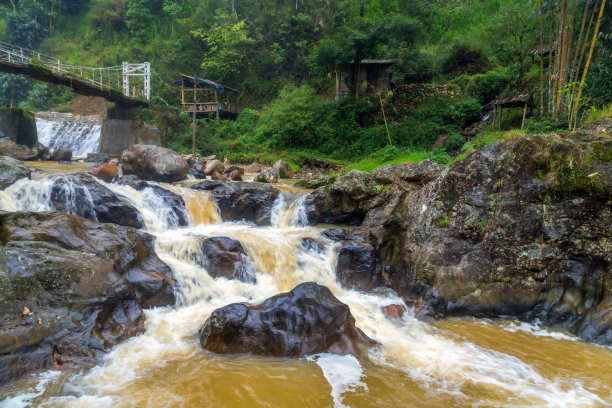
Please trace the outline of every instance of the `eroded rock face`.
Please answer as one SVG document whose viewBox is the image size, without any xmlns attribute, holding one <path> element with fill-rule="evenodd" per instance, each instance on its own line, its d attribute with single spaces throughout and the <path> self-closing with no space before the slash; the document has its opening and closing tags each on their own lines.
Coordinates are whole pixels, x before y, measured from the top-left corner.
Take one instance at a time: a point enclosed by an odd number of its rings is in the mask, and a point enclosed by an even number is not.
<svg viewBox="0 0 612 408">
<path fill-rule="evenodd" d="M 609 136 L 583 132 L 558 136 L 530 136 L 520 140 L 491 144 L 444 170 L 430 163 L 404 167 L 384 166 L 370 173 L 351 172 L 329 186 L 318 189 L 307 198 L 309 219 L 313 222 L 360 224 L 380 264 L 370 272 L 350 273 L 351 277 L 364 276 L 357 281 L 358 289 L 381 285 L 391 287 L 402 294 L 409 302 L 419 306 L 417 312 L 422 316 L 470 315 L 475 316 L 513 316 L 527 320 L 538 319 L 548 324 L 566 328 L 589 341 L 612 344 L 612 229 L 612 165 L 610 161 L 612 146 Z M 351 244 L 349 233 L 331 230 L 328 237 L 340 242 L 339 256 L 348 249 L 347 264 L 369 265 L 368 253 L 359 242 Z M 347 285 L 343 273 L 339 273 L 340 280 Z"/>
<path fill-rule="evenodd" d="M 275 172 L 277 173 L 279 178 L 291 178 L 293 172 L 291 168 L 286 162 L 282 160 L 278 160 L 278 161 L 274 163 L 272 167 Z"/>
<path fill-rule="evenodd" d="M 188 163 L 178 154 L 171 150 L 151 145 L 140 145 L 136 144 L 123 151 L 121 158 L 123 174 L 128 175 L 135 175 L 144 180 L 164 182 L 174 182 L 183 180 L 186 178 L 189 168 Z"/>
<path fill-rule="evenodd" d="M 4 156 L 0 156 L 0 190 L 3 190 L 14 183 L 18 180 L 24 178 L 31 178 L 31 170 L 28 166 L 21 162 L 17 160 L 10 157 Z"/>
<path fill-rule="evenodd" d="M 137 228 L 143 228 L 144 224 L 142 217 L 137 209 L 128 202 L 123 196 L 116 194 L 99 183 L 90 174 L 69 174 L 55 178 L 50 197 L 53 208 L 66 213 L 78 215 L 91 220 L 106 223 L 110 223 Z"/>
<path fill-rule="evenodd" d="M 328 289 L 313 282 L 307 282 L 299 285 L 290 292 L 280 294 L 268 299 L 259 305 L 233 304 L 215 310 L 207 320 L 199 333 L 201 346 L 216 353 L 249 353 L 261 355 L 288 357 L 297 357 L 319 353 L 358 354 L 375 343 L 355 326 L 355 321 L 348 306 L 339 301 Z"/>
<path fill-rule="evenodd" d="M 153 237 L 133 229 L 111 224 L 99 224 L 80 217 L 57 212 L 37 213 L 0 213 L 1 244 L 0 249 L 0 384 L 12 381 L 35 371 L 70 366 L 89 366 L 100 362 L 105 352 L 118 343 L 144 330 L 144 308 L 171 305 L 175 302 L 173 291 L 175 282 L 170 269 L 158 258 L 153 249 Z M 23 314 L 25 306 L 32 314 Z"/>
<path fill-rule="evenodd" d="M 219 208 L 222 219 L 228 221 L 237 221 L 244 220 L 248 222 L 252 222 L 258 225 L 270 225 L 272 209 L 279 194 L 279 190 L 269 186 L 254 183 L 244 182 L 237 182 L 229 183 L 206 180 L 190 187 L 196 190 L 207 190 L 212 191 L 212 195 Z"/>
<path fill-rule="evenodd" d="M 213 278 L 222 277 L 228 279 L 236 279 L 248 283 L 257 283 L 255 266 L 246 253 L 239 241 L 226 237 L 211 237 L 203 241 L 201 245 L 202 253 L 204 257 L 202 264 Z"/>
</svg>

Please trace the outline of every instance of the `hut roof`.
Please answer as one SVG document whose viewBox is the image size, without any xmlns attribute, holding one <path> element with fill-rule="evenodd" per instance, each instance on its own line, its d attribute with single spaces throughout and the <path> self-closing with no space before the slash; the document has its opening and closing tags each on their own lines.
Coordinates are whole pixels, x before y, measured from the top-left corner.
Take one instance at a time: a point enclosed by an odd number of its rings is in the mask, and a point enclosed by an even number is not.
<svg viewBox="0 0 612 408">
<path fill-rule="evenodd" d="M 534 107 L 533 100 L 531 94 L 526 92 L 521 93 L 500 95 L 496 98 L 494 104 L 499 105 L 503 107 L 522 107 L 527 103 Z"/>
<path fill-rule="evenodd" d="M 534 47 L 529 50 L 528 55 L 535 56 L 540 55 L 540 47 L 539 45 Z M 548 44 L 544 44 L 542 48 L 542 55 L 546 55 L 550 53 L 551 51 L 551 45 L 549 42 Z M 555 47 L 557 43 L 553 43 L 552 46 Z M 552 51 L 554 55 L 554 47 Z"/>
<path fill-rule="evenodd" d="M 222 91 L 226 90 L 232 92 L 239 93 L 239 91 L 207 79 L 203 79 L 196 76 L 196 77 L 189 76 L 184 74 L 180 74 L 180 78 L 175 81 L 175 85 L 181 86 L 182 83 L 186 88 L 199 88 L 201 89 L 210 87 L 214 87 Z"/>
</svg>

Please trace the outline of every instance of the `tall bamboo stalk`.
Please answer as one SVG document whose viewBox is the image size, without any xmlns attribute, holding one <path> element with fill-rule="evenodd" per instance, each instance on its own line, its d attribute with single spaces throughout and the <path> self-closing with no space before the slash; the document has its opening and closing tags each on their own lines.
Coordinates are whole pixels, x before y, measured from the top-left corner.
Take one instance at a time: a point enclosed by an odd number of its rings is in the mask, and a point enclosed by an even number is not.
<svg viewBox="0 0 612 408">
<path fill-rule="evenodd" d="M 582 92 L 592 57 L 596 42 L 605 6 L 606 0 L 602 0 L 598 17 L 595 29 L 593 35 L 590 48 L 588 57 L 585 66 L 576 99 L 575 99 L 573 111 L 570 117 L 570 128 L 576 128 L 576 119 L 578 111 L 579 103 Z"/>
<path fill-rule="evenodd" d="M 593 20 L 593 16 L 591 16 L 589 27 L 585 38 L 584 35 L 584 30 L 587 19 L 589 8 L 592 0 L 585 1 L 585 7 L 582 16 L 581 26 L 572 64 L 570 69 L 569 78 L 569 82 L 571 89 L 571 96 L 575 93 L 576 84 L 575 83 L 581 63 L 586 41 Z M 568 108 L 569 113 L 573 111 L 574 98 L 569 99 L 570 104 Z M 596 3 L 593 10 L 596 10 L 597 3 Z M 585 39 L 584 44 L 583 43 L 583 36 Z M 580 55 L 580 63 L 578 58 Z"/>
<path fill-rule="evenodd" d="M 540 0 L 540 96 L 539 100 L 540 110 L 540 116 L 544 115 L 543 114 L 544 108 L 544 88 L 543 90 L 544 84 L 543 85 L 544 78 L 544 71 L 543 38 L 544 34 L 543 11 L 544 13 L 543 6 L 543 0 Z"/>
<path fill-rule="evenodd" d="M 549 59 L 548 78 L 547 99 L 548 111 L 552 113 L 553 107 L 552 103 L 553 99 L 552 93 L 553 75 L 553 68 L 554 70 L 553 61 L 553 56 L 555 49 L 553 45 L 554 22 L 553 13 L 553 9 L 552 2 L 549 2 L 549 18 L 550 22 L 549 39 Z"/>
<path fill-rule="evenodd" d="M 558 120 L 559 118 L 560 106 L 563 87 L 563 76 L 566 53 L 566 47 L 568 31 L 568 12 L 569 0 L 562 2 L 561 24 L 561 31 L 560 38 L 561 44 L 559 48 L 559 64 L 557 81 L 556 92 L 557 92 L 555 106 L 555 119 Z"/>
</svg>

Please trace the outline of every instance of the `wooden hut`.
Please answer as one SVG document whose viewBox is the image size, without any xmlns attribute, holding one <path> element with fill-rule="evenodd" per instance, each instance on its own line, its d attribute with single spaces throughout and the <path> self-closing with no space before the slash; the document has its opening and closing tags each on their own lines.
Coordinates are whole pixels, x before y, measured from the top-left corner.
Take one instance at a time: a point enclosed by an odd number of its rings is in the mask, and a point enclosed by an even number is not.
<svg viewBox="0 0 612 408">
<path fill-rule="evenodd" d="M 359 64 L 355 67 L 353 61 L 348 71 L 336 73 L 336 95 L 344 95 L 350 92 L 350 80 L 351 72 L 356 73 L 357 77 L 356 84 L 361 88 L 361 84 L 366 84 L 366 89 L 360 89 L 359 93 L 369 93 L 386 92 L 392 90 L 393 86 L 392 81 L 392 75 L 388 70 L 395 62 L 395 60 L 385 59 L 371 59 L 369 60 L 361 60 Z"/>
<path fill-rule="evenodd" d="M 501 95 L 496 98 L 494 102 L 494 114 L 491 129 L 493 131 L 498 117 L 499 117 L 499 127 L 500 131 L 503 118 L 503 108 L 523 108 L 523 114 L 521 128 L 522 130 L 524 127 L 528 106 L 531 112 L 535 106 L 531 94 L 525 92 L 525 93 L 506 95 Z M 499 116 L 497 115 L 499 110 Z"/>
<path fill-rule="evenodd" d="M 176 80 L 175 84 L 181 87 L 181 103 L 183 112 L 195 113 L 196 115 L 203 114 L 215 113 L 216 117 L 226 117 L 231 118 L 236 116 L 238 112 L 238 99 L 239 91 L 207 79 L 203 79 L 182 74 L 180 74 L 180 78 Z"/>
</svg>

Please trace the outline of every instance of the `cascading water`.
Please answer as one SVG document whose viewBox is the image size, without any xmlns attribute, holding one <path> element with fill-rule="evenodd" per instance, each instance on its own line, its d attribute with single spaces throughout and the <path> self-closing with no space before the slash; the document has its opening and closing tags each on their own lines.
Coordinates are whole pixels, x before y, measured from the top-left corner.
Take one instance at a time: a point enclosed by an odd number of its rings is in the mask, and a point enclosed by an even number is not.
<svg viewBox="0 0 612 408">
<path fill-rule="evenodd" d="M 50 151 L 54 152 L 61 147 L 70 148 L 74 157 L 87 157 L 87 153 L 95 153 L 99 151 L 99 147 L 101 128 L 101 123 L 99 118 L 95 116 L 79 116 L 68 113 L 38 113 L 36 120 L 36 124 L 39 142 L 48 147 Z"/>
<path fill-rule="evenodd" d="M 282 193 L 275 206 L 271 227 L 258 227 L 250 224 L 221 221 L 209 192 L 200 192 L 176 185 L 162 185 L 182 196 L 190 213 L 191 226 L 179 228 L 167 221 L 168 208 L 149 193 L 114 184 L 103 184 L 129 199 L 143 215 L 147 229 L 156 236 L 156 252 L 172 269 L 178 282 L 178 301 L 176 307 L 151 309 L 146 312 L 146 331 L 115 348 L 102 365 L 81 373 L 44 373 L 0 400 L 0 406 L 90 407 L 252 407 L 357 407 L 540 406 L 605 406 L 612 395 L 612 374 L 604 372 L 612 361 L 609 350 L 575 341 L 567 335 L 547 331 L 532 325 L 501 324 L 482 320 L 449 320 L 432 325 L 417 320 L 410 311 L 400 319 L 389 320 L 380 309 L 390 304 L 403 304 L 402 300 L 388 291 L 368 294 L 342 288 L 335 279 L 336 244 L 322 237 L 320 228 L 305 226 L 304 195 Z M 343 302 L 349 305 L 358 327 L 381 345 L 371 350 L 367 358 L 322 354 L 302 359 L 282 359 L 251 356 L 222 356 L 202 350 L 198 343 L 198 330 L 214 309 L 236 302 L 257 303 L 306 281 L 314 281 L 326 286 Z M 257 282 L 253 284 L 221 278 L 213 279 L 202 265 L 201 242 L 213 236 L 226 236 L 240 242 L 254 266 Z M 40 212 L 48 196 L 20 187 L 24 192 L 20 202 L 40 203 L 27 207 Z M 588 356 L 593 365 L 580 371 L 576 366 Z M 304 237 L 318 241 L 318 246 L 304 245 Z M 547 345 L 534 353 L 536 341 Z M 3 194 L 13 197 L 9 187 Z"/>
</svg>

